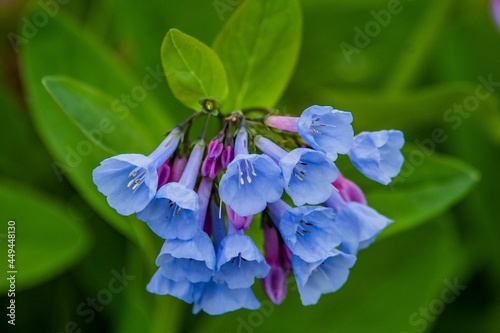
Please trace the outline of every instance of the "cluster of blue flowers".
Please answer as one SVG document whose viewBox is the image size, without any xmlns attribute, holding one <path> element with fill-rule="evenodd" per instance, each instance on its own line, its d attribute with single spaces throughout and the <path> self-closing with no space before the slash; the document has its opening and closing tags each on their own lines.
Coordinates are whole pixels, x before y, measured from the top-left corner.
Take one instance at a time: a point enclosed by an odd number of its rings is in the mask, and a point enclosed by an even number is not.
<svg viewBox="0 0 500 333">
<path fill-rule="evenodd" d="M 242 308 L 257 309 L 260 305 L 251 288 L 256 279 L 261 279 L 263 288 L 270 299 L 279 305 L 287 294 L 287 276 L 294 274 L 303 305 L 316 304 L 322 294 L 334 292 L 345 283 L 358 251 L 367 247 L 391 221 L 368 206 L 364 195 L 360 188 L 341 174 L 335 164 L 338 154 L 346 154 L 357 169 L 367 177 L 386 185 L 399 173 L 404 158 L 400 151 L 404 143 L 403 133 L 395 130 L 360 133 L 354 136 L 351 113 L 334 109 L 328 106 L 310 106 L 298 118 L 270 114 L 251 119 L 246 112 L 237 111 L 222 119 L 223 128 L 207 145 L 204 138 L 197 139 L 186 153 L 188 137 L 185 125 L 205 113 L 201 112 L 172 130 L 161 144 L 148 156 L 137 154 L 123 154 L 106 159 L 93 171 L 93 179 L 98 188 L 107 198 L 109 205 L 122 215 L 135 214 L 165 241 L 156 260 L 157 270 L 147 287 L 149 292 L 161 295 L 171 295 L 194 305 L 193 313 L 204 312 L 215 315 Z M 260 223 L 264 234 L 263 255 L 247 232 L 251 223 Z M 282 138 L 273 141 L 264 136 Z"/>
</svg>

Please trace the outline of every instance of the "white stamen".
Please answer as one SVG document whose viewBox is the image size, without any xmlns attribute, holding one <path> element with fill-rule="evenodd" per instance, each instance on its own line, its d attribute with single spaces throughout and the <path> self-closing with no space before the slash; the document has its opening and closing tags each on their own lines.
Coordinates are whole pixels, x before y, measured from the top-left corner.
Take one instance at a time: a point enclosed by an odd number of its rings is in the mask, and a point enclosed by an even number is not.
<svg viewBox="0 0 500 333">
<path fill-rule="evenodd" d="M 133 191 L 136 191 L 138 187 L 143 183 L 139 180 L 139 182 L 136 181 L 136 183 L 132 188 Z"/>
</svg>

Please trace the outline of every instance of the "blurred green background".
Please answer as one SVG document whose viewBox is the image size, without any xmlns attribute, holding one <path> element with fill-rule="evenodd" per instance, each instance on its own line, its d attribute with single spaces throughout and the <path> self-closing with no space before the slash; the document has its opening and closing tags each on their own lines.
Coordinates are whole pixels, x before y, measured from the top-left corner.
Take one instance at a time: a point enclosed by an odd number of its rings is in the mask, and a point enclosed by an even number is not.
<svg viewBox="0 0 500 333">
<path fill-rule="evenodd" d="M 16 220 L 16 327 L 7 324 L 8 285 L 4 276 L 0 281 L 2 311 L 0 331 L 35 332 L 500 332 L 500 223 L 496 209 L 499 202 L 500 120 L 500 33 L 493 19 L 489 0 L 357 0 L 302 0 L 302 45 L 296 69 L 281 100 L 275 106 L 284 113 L 297 114 L 312 104 L 330 105 L 353 112 L 355 131 L 395 128 L 404 131 L 407 142 L 403 170 L 388 188 L 364 179 L 341 159 L 342 170 L 365 189 L 371 206 L 395 220 L 372 247 L 361 253 L 346 285 L 336 293 L 324 296 L 316 306 L 303 307 L 291 279 L 287 299 L 279 307 L 266 300 L 258 283 L 254 288 L 263 306 L 257 311 L 242 310 L 217 317 L 191 314 L 191 306 L 173 298 L 150 295 L 144 289 L 155 268 L 154 257 L 162 243 L 136 219 L 119 217 L 97 194 L 89 172 L 111 153 L 78 127 L 45 90 L 40 79 L 47 75 L 65 75 L 100 89 L 111 102 L 144 85 L 144 78 L 161 70 L 160 47 L 168 28 L 177 28 L 209 45 L 242 0 L 187 1 L 75 0 L 5 1 L 0 1 L 0 34 L 4 37 L 0 46 L 0 108 L 3 116 L 0 125 L 0 258 L 2 275 L 7 275 L 7 221 Z M 161 134 L 191 112 L 174 99 L 163 77 L 157 76 L 159 84 L 131 107 L 132 118 L 152 127 L 144 142 L 131 142 L 130 151 L 147 152 Z"/>
</svg>

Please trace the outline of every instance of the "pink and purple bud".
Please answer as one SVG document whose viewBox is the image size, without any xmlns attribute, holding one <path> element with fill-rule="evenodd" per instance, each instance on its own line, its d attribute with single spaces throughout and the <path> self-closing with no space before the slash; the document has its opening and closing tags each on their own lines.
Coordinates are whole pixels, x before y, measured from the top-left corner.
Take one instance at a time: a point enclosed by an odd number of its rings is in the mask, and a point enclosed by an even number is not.
<svg viewBox="0 0 500 333">
<path fill-rule="evenodd" d="M 497 26 L 500 30 L 500 0 L 493 0 L 492 3 L 492 8 L 493 16 L 497 25 Z"/>
<path fill-rule="evenodd" d="M 228 145 L 223 151 L 221 157 L 221 164 L 224 169 L 232 162 L 235 156 L 234 149 L 231 145 Z"/>
<path fill-rule="evenodd" d="M 340 173 L 338 177 L 332 184 L 338 191 L 340 195 L 345 202 L 356 202 L 367 205 L 367 202 L 364 194 L 357 184 L 346 178 Z"/>
<path fill-rule="evenodd" d="M 264 289 L 267 295 L 274 304 L 281 304 L 287 293 L 287 279 L 286 281 L 288 270 L 283 266 L 282 247 L 287 247 L 281 242 L 280 242 L 277 229 L 273 226 L 264 225 L 264 254 L 266 261 L 271 268 L 267 276 L 261 280 Z"/>
<path fill-rule="evenodd" d="M 183 173 L 186 166 L 188 160 L 186 156 L 176 156 L 170 169 L 170 175 L 168 181 L 169 182 L 178 182 L 180 179 Z"/>
<path fill-rule="evenodd" d="M 169 157 L 157 170 L 158 178 L 158 182 L 157 189 L 158 189 L 167 183 L 169 180 L 171 172 L 170 162 L 171 162 L 170 158 Z"/>
<path fill-rule="evenodd" d="M 204 161 L 201 169 L 201 173 L 203 177 L 210 177 L 211 179 L 215 179 L 222 168 L 221 160 L 221 156 L 223 152 L 223 145 L 221 141 L 217 138 L 216 138 L 209 142 L 207 155 Z"/>
<path fill-rule="evenodd" d="M 248 230 L 253 218 L 253 215 L 245 216 L 241 216 L 236 213 L 229 205 L 226 205 L 226 210 L 228 217 L 229 220 L 236 230 L 240 230 L 244 231 Z"/>
</svg>

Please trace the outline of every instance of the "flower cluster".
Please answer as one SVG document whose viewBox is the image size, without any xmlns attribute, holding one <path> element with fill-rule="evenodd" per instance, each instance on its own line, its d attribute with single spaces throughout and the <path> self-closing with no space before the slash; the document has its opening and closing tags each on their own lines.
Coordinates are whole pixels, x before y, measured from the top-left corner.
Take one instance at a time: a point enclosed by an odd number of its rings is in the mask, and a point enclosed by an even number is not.
<svg viewBox="0 0 500 333">
<path fill-rule="evenodd" d="M 259 278 L 267 295 L 276 304 L 281 303 L 287 294 L 287 276 L 294 274 L 302 302 L 306 306 L 317 303 L 322 294 L 334 292 L 345 283 L 358 251 L 367 247 L 391 221 L 368 206 L 362 190 L 340 173 L 335 163 L 339 154 L 347 155 L 354 166 L 365 176 L 382 184 L 388 184 L 399 172 L 404 159 L 400 151 L 404 143 L 403 133 L 393 130 L 353 134 L 352 114 L 326 106 L 310 106 L 298 117 L 281 116 L 262 110 L 236 111 L 227 116 L 217 114 L 221 121 L 221 131 L 206 145 L 204 134 L 189 147 L 189 124 L 204 114 L 208 118 L 213 114 L 202 110 L 169 132 L 168 136 L 150 155 L 124 154 L 105 159 L 92 173 L 97 189 L 106 196 L 110 206 L 123 215 L 137 214 L 137 218 L 147 223 L 151 230 L 165 241 L 156 260 L 157 270 L 147 287 L 149 292 L 161 295 L 171 295 L 194 305 L 194 314 L 201 310 L 213 315 L 244 308 L 257 309 L 260 305 L 251 288 Z M 264 236 L 263 253 L 248 234 L 250 224 L 260 221 Z"/>
</svg>

